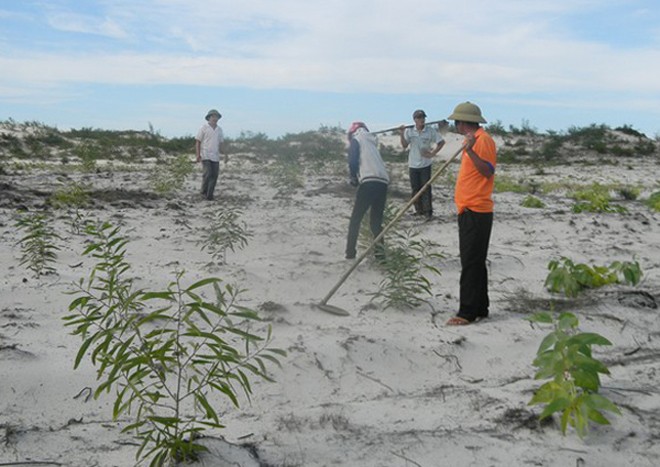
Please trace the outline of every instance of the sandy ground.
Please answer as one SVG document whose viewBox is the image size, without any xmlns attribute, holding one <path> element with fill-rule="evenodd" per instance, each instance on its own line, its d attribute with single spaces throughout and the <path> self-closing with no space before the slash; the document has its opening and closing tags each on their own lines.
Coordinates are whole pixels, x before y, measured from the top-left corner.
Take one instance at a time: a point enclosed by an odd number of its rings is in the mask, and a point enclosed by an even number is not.
<svg viewBox="0 0 660 467">
<path fill-rule="evenodd" d="M 91 183 L 95 191 L 94 205 L 85 214 L 114 222 L 129 239 L 127 258 L 141 286 L 161 291 L 172 279 L 174 269 L 184 269 L 187 283 L 213 275 L 246 288 L 240 304 L 258 310 L 273 328 L 274 345 L 289 352 L 281 367 L 272 369 L 276 383 L 255 381 L 251 404 L 243 399 L 241 410 L 233 409 L 226 399 L 217 398 L 227 429 L 208 433 L 211 450 L 197 465 L 334 466 L 654 466 L 660 464 L 660 324 L 656 303 L 660 297 L 660 217 L 638 201 L 617 201 L 629 210 L 621 214 L 571 213 L 571 202 L 562 191 L 538 195 L 548 206 L 540 210 L 520 207 L 524 194 L 495 193 L 496 213 L 489 258 L 491 318 L 476 325 L 452 329 L 442 325 L 457 309 L 459 267 L 457 230 L 450 183 L 444 177 L 434 186 L 436 218 L 427 224 L 407 215 L 400 222 L 438 244 L 440 277 L 434 278 L 433 295 L 424 306 L 411 310 L 383 309 L 369 300 L 384 276 L 370 258 L 363 262 L 329 301 L 351 313 L 347 317 L 332 316 L 314 307 L 352 264 L 342 256 L 353 193 L 343 176 L 310 176 L 294 195 L 280 197 L 257 161 L 235 157 L 222 170 L 217 201 L 205 202 L 197 194 L 199 172 L 178 196 L 164 200 L 150 192 L 143 171 L 102 173 L 91 175 L 67 175 L 63 169 L 0 176 L 0 412 L 0 465 L 130 466 L 135 463 L 136 440 L 119 431 L 130 419 L 111 420 L 112 396 L 88 399 L 84 388 L 95 388 L 95 370 L 88 361 L 74 372 L 73 363 L 80 341 L 63 326 L 72 283 L 87 275 L 90 261 L 81 257 L 85 237 L 68 233 L 68 214 L 55 211 L 53 225 L 65 238 L 55 264 L 58 274 L 36 277 L 19 264 L 21 232 L 13 225 L 17 208 L 39 208 L 56 188 L 76 179 Z M 543 288 L 548 262 L 561 256 L 595 265 L 638 258 L 645 275 L 638 287 L 617 286 L 592 291 L 573 301 L 558 300 L 557 307 L 577 313 L 584 331 L 601 333 L 615 345 L 596 349 L 596 355 L 610 366 L 611 376 L 603 378 L 603 394 L 620 406 L 623 415 L 611 417 L 612 426 L 594 427 L 583 441 L 572 430 L 563 437 L 555 421 L 538 423 L 539 408 L 526 406 L 537 386 L 532 361 L 546 330 L 523 319 L 534 311 L 547 311 L 550 296 Z M 497 175 L 525 181 L 622 182 L 658 189 L 657 162 L 649 159 L 620 166 L 576 164 L 539 170 L 529 166 L 500 164 Z M 239 207 L 252 234 L 247 248 L 228 253 L 226 264 L 213 264 L 196 242 L 210 213 L 227 202 Z M 405 164 L 390 164 L 394 179 L 389 202 L 402 207 L 408 190 Z M 447 158 L 459 146 L 455 137 L 440 154 Z M 222 440 L 247 447 L 231 453 Z"/>
</svg>

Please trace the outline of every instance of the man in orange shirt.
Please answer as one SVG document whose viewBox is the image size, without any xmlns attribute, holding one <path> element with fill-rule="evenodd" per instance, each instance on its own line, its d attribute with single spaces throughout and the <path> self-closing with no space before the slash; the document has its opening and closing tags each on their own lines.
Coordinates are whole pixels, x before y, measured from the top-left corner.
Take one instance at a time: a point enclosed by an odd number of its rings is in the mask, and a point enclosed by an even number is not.
<svg viewBox="0 0 660 467">
<path fill-rule="evenodd" d="M 493 202 L 492 197 L 496 160 L 496 147 L 492 137 L 479 125 L 486 122 L 478 105 L 468 102 L 457 105 L 449 119 L 454 120 L 457 131 L 465 136 L 463 152 L 455 189 L 455 202 L 458 214 L 459 245 L 461 265 L 460 288 L 460 305 L 457 315 L 448 320 L 447 325 L 466 325 L 488 316 L 489 311 L 488 284 L 486 261 L 493 220 Z"/>
</svg>

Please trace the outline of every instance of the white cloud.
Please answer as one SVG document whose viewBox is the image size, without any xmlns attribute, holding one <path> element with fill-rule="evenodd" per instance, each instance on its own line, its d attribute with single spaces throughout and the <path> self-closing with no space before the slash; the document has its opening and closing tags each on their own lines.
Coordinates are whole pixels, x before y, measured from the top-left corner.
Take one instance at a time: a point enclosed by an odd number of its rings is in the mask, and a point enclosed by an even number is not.
<svg viewBox="0 0 660 467">
<path fill-rule="evenodd" d="M 49 25 L 55 29 L 61 31 L 79 33 L 103 36 L 116 39 L 125 39 L 128 35 L 126 32 L 115 20 L 108 18 L 101 18 L 90 15 L 83 15 L 72 13 L 54 13 L 48 19 Z"/>
<path fill-rule="evenodd" d="M 83 46 L 87 34 L 113 38 L 95 49 L 56 47 L 57 53 L 31 51 L 21 43 L 5 42 L 0 50 L 0 85 L 21 95 L 20 89 L 34 90 L 44 85 L 48 91 L 73 84 L 173 84 L 207 86 L 236 86 L 259 89 L 278 88 L 333 92 L 418 93 L 462 95 L 474 93 L 514 97 L 538 94 L 545 96 L 583 95 L 628 96 L 629 101 L 643 95 L 660 96 L 660 53 L 657 26 L 648 26 L 648 43 L 615 47 L 618 30 L 612 30 L 605 43 L 571 28 L 576 17 L 588 17 L 610 7 L 624 8 L 615 0 L 557 0 L 553 2 L 533 0 L 474 0 L 465 4 L 440 0 L 420 0 L 411 4 L 390 0 L 329 0 L 322 2 L 295 0 L 217 0 L 202 3 L 179 0 L 106 0 L 94 3 L 95 13 L 45 10 L 50 26 L 78 35 Z M 657 10 L 652 1 L 634 0 L 629 19 L 642 18 L 643 4 Z"/>
<path fill-rule="evenodd" d="M 395 55 L 371 54 L 365 49 L 341 56 L 322 53 L 293 56 L 283 55 L 243 58 L 208 55 L 173 55 L 165 53 L 59 54 L 26 54 L 22 57 L 0 57 L 0 66 L 5 72 L 0 78 L 0 83 L 48 83 L 161 84 L 171 84 L 289 88 L 320 91 L 403 92 L 438 92 L 468 89 L 475 92 L 510 93 L 585 91 L 660 93 L 660 50 L 622 51 L 599 45 L 534 39 L 530 38 L 515 50 L 509 50 L 508 38 L 492 40 L 497 46 L 494 50 L 481 48 L 473 41 L 467 41 L 467 50 L 448 53 L 443 47 L 426 45 L 424 53 L 404 53 Z"/>
</svg>

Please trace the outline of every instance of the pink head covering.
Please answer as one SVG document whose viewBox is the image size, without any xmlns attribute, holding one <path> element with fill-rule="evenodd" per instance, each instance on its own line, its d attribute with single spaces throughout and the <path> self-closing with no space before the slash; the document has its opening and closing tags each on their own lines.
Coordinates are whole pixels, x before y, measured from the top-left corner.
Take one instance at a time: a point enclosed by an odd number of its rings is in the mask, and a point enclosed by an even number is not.
<svg viewBox="0 0 660 467">
<path fill-rule="evenodd" d="M 350 140 L 355 132 L 360 128 L 364 128 L 367 131 L 369 131 L 365 123 L 360 121 L 354 121 L 350 126 L 348 132 L 348 138 L 350 142 Z"/>
</svg>

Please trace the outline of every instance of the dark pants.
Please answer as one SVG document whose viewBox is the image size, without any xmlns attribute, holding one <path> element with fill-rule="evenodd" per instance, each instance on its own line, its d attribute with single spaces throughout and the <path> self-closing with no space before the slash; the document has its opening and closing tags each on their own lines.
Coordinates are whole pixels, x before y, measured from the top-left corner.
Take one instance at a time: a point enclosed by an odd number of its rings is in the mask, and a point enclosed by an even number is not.
<svg viewBox="0 0 660 467">
<path fill-rule="evenodd" d="M 493 213 L 479 213 L 466 210 L 458 216 L 460 258 L 462 267 L 460 279 L 460 304 L 458 316 L 472 321 L 480 317 L 487 317 L 489 312 L 488 282 L 486 262 L 493 219 Z"/>
<path fill-rule="evenodd" d="M 420 190 L 431 178 L 431 166 L 423 168 L 409 168 L 409 175 L 411 188 L 413 198 Z M 433 212 L 432 205 L 432 188 L 430 185 L 414 204 L 416 214 L 422 215 L 431 216 Z"/>
<path fill-rule="evenodd" d="M 212 200 L 214 195 L 214 191 L 219 174 L 219 162 L 204 159 L 202 160 L 203 170 L 203 175 L 201 191 L 202 195 L 207 199 Z"/>
<path fill-rule="evenodd" d="M 346 258 L 354 258 L 356 254 L 356 246 L 362 219 L 370 208 L 370 227 L 374 238 L 378 236 L 382 230 L 382 224 L 387 192 L 387 184 L 379 182 L 364 182 L 358 187 L 356 198 L 350 220 L 349 227 L 346 250 Z M 380 248 L 376 247 L 376 253 L 382 253 L 382 239 L 380 243 Z"/>
</svg>

